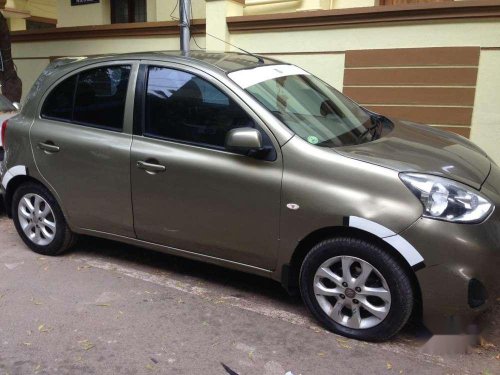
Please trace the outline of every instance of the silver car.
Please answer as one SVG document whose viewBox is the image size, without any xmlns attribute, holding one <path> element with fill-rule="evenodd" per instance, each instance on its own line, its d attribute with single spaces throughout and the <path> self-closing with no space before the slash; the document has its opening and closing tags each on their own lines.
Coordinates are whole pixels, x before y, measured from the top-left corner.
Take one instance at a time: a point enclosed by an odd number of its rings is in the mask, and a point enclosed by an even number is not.
<svg viewBox="0 0 500 375">
<path fill-rule="evenodd" d="M 54 256 L 71 247 L 80 233 L 111 239 L 260 275 L 280 282 L 291 293 L 300 293 L 308 309 L 325 327 L 346 336 L 366 340 L 383 340 L 395 335 L 412 316 L 421 317 L 433 332 L 451 327 L 457 331 L 487 307 L 498 291 L 500 252 L 500 169 L 483 151 L 465 138 L 423 125 L 388 118 L 364 109 L 300 67 L 249 54 L 192 52 L 187 58 L 180 53 L 147 53 L 58 60 L 51 64 L 35 83 L 20 114 L 2 125 L 5 155 L 0 167 L 2 190 L 7 210 L 25 244 L 35 252 Z"/>
</svg>

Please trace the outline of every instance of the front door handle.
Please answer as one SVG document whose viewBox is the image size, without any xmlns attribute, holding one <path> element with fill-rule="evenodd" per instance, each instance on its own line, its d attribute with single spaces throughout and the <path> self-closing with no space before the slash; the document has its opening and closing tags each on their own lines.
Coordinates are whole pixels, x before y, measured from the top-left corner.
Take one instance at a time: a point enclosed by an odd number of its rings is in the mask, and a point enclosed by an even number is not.
<svg viewBox="0 0 500 375">
<path fill-rule="evenodd" d="M 55 145 L 54 143 L 50 141 L 45 141 L 47 142 L 42 142 L 38 143 L 38 147 L 42 150 L 48 153 L 56 153 L 60 151 L 60 147 Z"/>
<path fill-rule="evenodd" d="M 156 161 L 149 161 L 151 162 L 143 161 L 138 161 L 137 163 L 137 167 L 151 173 L 165 172 L 166 171 L 166 167 L 165 166 L 160 164 L 155 160 Z"/>
</svg>

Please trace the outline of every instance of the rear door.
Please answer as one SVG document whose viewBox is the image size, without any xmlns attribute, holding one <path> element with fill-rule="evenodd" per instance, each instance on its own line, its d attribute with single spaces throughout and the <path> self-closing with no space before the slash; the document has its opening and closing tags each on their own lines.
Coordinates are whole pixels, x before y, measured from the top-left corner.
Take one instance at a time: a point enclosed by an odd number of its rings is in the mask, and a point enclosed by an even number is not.
<svg viewBox="0 0 500 375">
<path fill-rule="evenodd" d="M 80 228 L 126 236 L 134 237 L 130 182 L 130 149 L 132 141 L 131 133 L 133 110 L 133 91 L 137 69 L 137 63 L 126 62 L 99 64 L 79 70 L 63 78 L 52 87 L 41 101 L 40 112 L 31 129 L 30 138 L 37 166 L 41 174 L 55 191 L 71 224 Z"/>
<path fill-rule="evenodd" d="M 157 66 L 148 66 L 144 73 L 145 92 L 143 108 L 139 108 L 143 116 L 132 146 L 131 169 L 135 230 L 139 239 L 201 254 L 267 269 L 273 269 L 276 263 L 279 234 L 280 195 L 282 172 L 282 161 L 278 146 L 272 135 L 244 104 L 213 78 L 194 69 L 181 66 Z M 239 127 L 254 127 L 261 131 L 265 144 L 272 150 L 266 160 L 253 158 L 228 152 L 224 148 L 225 136 L 230 129 Z"/>
</svg>

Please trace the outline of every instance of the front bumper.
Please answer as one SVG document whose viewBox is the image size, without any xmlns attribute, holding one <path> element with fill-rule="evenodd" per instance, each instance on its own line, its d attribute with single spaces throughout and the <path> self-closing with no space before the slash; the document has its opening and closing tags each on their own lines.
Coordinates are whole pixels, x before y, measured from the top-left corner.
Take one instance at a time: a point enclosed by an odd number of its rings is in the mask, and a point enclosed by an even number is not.
<svg viewBox="0 0 500 375">
<path fill-rule="evenodd" d="M 401 234 L 408 241 L 420 252 L 424 259 L 425 267 L 416 272 L 421 292 L 424 324 L 433 332 L 450 333 L 466 326 L 477 316 L 479 312 L 483 311 L 499 296 L 500 286 L 500 170 L 495 165 L 481 190 L 496 206 L 490 217 L 480 224 L 459 224 L 422 218 Z"/>
</svg>

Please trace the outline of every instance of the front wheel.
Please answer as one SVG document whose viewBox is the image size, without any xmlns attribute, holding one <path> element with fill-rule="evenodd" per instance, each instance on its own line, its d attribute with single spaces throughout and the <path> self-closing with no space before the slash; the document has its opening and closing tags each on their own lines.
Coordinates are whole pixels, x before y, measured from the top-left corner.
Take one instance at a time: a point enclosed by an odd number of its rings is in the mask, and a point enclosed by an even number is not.
<svg viewBox="0 0 500 375">
<path fill-rule="evenodd" d="M 360 340 L 377 341 L 388 339 L 397 333 L 407 322 L 411 314 L 414 301 L 414 294 L 410 279 L 404 268 L 386 251 L 367 241 L 353 238 L 333 238 L 318 243 L 307 255 L 302 265 L 300 275 L 300 287 L 303 300 L 310 311 L 327 328 L 342 335 Z"/>
<path fill-rule="evenodd" d="M 12 202 L 12 210 L 14 223 L 18 233 L 27 246 L 35 252 L 45 255 L 58 255 L 72 246 L 76 240 L 76 236 L 72 233 L 67 224 L 63 214 L 57 202 L 49 191 L 41 185 L 33 182 L 29 182 L 22 185 L 15 191 Z"/>
</svg>

